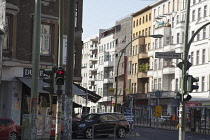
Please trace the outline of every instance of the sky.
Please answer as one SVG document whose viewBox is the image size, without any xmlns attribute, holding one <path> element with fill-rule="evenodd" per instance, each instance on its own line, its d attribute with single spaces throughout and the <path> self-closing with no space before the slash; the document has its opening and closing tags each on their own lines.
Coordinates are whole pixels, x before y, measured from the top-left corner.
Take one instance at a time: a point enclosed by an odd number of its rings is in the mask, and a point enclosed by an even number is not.
<svg viewBox="0 0 210 140">
<path fill-rule="evenodd" d="M 99 33 L 99 29 L 108 29 L 115 25 L 115 22 L 125 17 L 142 9 L 150 4 L 158 0 L 83 0 L 83 31 L 82 40 L 84 40 Z"/>
</svg>

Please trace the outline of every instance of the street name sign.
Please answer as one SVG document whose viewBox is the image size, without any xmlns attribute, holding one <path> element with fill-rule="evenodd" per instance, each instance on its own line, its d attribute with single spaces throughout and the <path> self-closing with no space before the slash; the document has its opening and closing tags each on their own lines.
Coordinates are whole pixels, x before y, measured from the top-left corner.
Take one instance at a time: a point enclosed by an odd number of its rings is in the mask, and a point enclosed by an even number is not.
<svg viewBox="0 0 210 140">
<path fill-rule="evenodd" d="M 155 58 L 160 58 L 173 59 L 181 59 L 181 53 L 177 53 L 165 52 L 155 52 Z"/>
</svg>

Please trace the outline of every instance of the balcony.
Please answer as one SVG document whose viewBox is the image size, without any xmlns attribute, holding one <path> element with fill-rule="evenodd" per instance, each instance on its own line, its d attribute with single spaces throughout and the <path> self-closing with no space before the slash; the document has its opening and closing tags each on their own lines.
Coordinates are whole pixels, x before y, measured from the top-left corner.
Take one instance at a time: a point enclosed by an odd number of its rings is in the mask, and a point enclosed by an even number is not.
<svg viewBox="0 0 210 140">
<path fill-rule="evenodd" d="M 105 61 L 104 63 L 104 67 L 113 67 L 114 65 L 114 61 Z"/>
<path fill-rule="evenodd" d="M 90 45 L 90 51 L 97 50 L 97 46 L 95 45 Z"/>
<path fill-rule="evenodd" d="M 147 78 L 148 76 L 147 77 L 147 72 L 138 72 L 138 78 Z"/>
<path fill-rule="evenodd" d="M 106 84 L 110 83 L 114 83 L 114 78 L 110 77 L 112 78 L 104 78 L 103 82 Z"/>
<path fill-rule="evenodd" d="M 175 51 L 175 46 L 177 45 L 171 44 L 167 44 L 169 45 L 165 45 L 163 49 L 164 49 L 164 53 L 165 52 L 171 51 L 169 52 L 174 51 Z"/>
<path fill-rule="evenodd" d="M 175 74 L 175 66 L 173 65 L 169 66 L 164 66 L 163 69 L 163 74 Z"/>
<path fill-rule="evenodd" d="M 139 59 L 146 58 L 148 58 L 148 53 L 144 52 L 146 53 L 140 53 L 138 56 Z"/>
<path fill-rule="evenodd" d="M 92 81 L 93 81 L 97 80 L 96 76 L 89 76 L 89 80 Z"/>
<path fill-rule="evenodd" d="M 97 65 L 90 65 L 89 70 L 92 71 L 97 71 L 98 67 L 95 66 Z"/>
<path fill-rule="evenodd" d="M 98 55 L 96 54 L 92 55 L 90 55 L 89 58 L 90 61 L 98 61 Z"/>
</svg>

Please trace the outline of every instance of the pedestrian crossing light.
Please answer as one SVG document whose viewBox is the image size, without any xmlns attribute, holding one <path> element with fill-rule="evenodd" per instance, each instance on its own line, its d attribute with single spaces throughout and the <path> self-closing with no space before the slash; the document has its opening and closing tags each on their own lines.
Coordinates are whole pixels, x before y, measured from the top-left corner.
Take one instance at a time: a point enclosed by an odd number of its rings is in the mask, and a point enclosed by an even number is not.
<svg viewBox="0 0 210 140">
<path fill-rule="evenodd" d="M 64 85 L 64 81 L 65 73 L 64 69 L 61 67 L 60 66 L 56 72 L 56 85 Z"/>
<path fill-rule="evenodd" d="M 161 117 L 162 110 L 162 106 L 155 106 L 155 112 L 154 116 L 157 117 Z"/>
<path fill-rule="evenodd" d="M 199 86 L 198 85 L 194 85 L 194 83 L 199 81 L 199 79 L 198 78 L 194 78 L 192 75 L 188 75 L 187 78 L 188 86 L 188 90 L 187 88 L 188 92 L 190 92 L 191 94 L 192 91 L 199 88 Z"/>
<path fill-rule="evenodd" d="M 44 86 L 43 85 L 43 90 L 44 90 L 50 93 L 50 94 L 54 94 L 54 78 L 55 68 L 53 67 L 50 69 L 44 69 L 43 73 L 44 75 L 43 82 L 48 83 L 48 85 Z"/>
</svg>

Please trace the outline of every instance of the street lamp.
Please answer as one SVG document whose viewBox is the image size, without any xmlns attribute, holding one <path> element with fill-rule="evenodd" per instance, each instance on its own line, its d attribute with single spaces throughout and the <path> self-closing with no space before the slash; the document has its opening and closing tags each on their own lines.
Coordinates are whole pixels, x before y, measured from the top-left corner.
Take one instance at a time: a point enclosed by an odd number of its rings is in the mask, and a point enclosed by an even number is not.
<svg viewBox="0 0 210 140">
<path fill-rule="evenodd" d="M 140 38 L 147 37 L 157 38 L 161 38 L 164 36 L 160 34 L 156 34 L 158 35 L 153 35 L 143 36 L 139 36 L 130 41 L 121 51 L 121 54 L 118 61 L 117 66 L 117 71 L 116 80 L 116 84 L 115 99 L 115 105 L 114 112 L 118 111 L 117 110 L 117 100 L 118 86 L 118 80 L 119 66 L 120 61 L 122 56 L 125 51 L 126 48 L 134 41 Z"/>
</svg>

